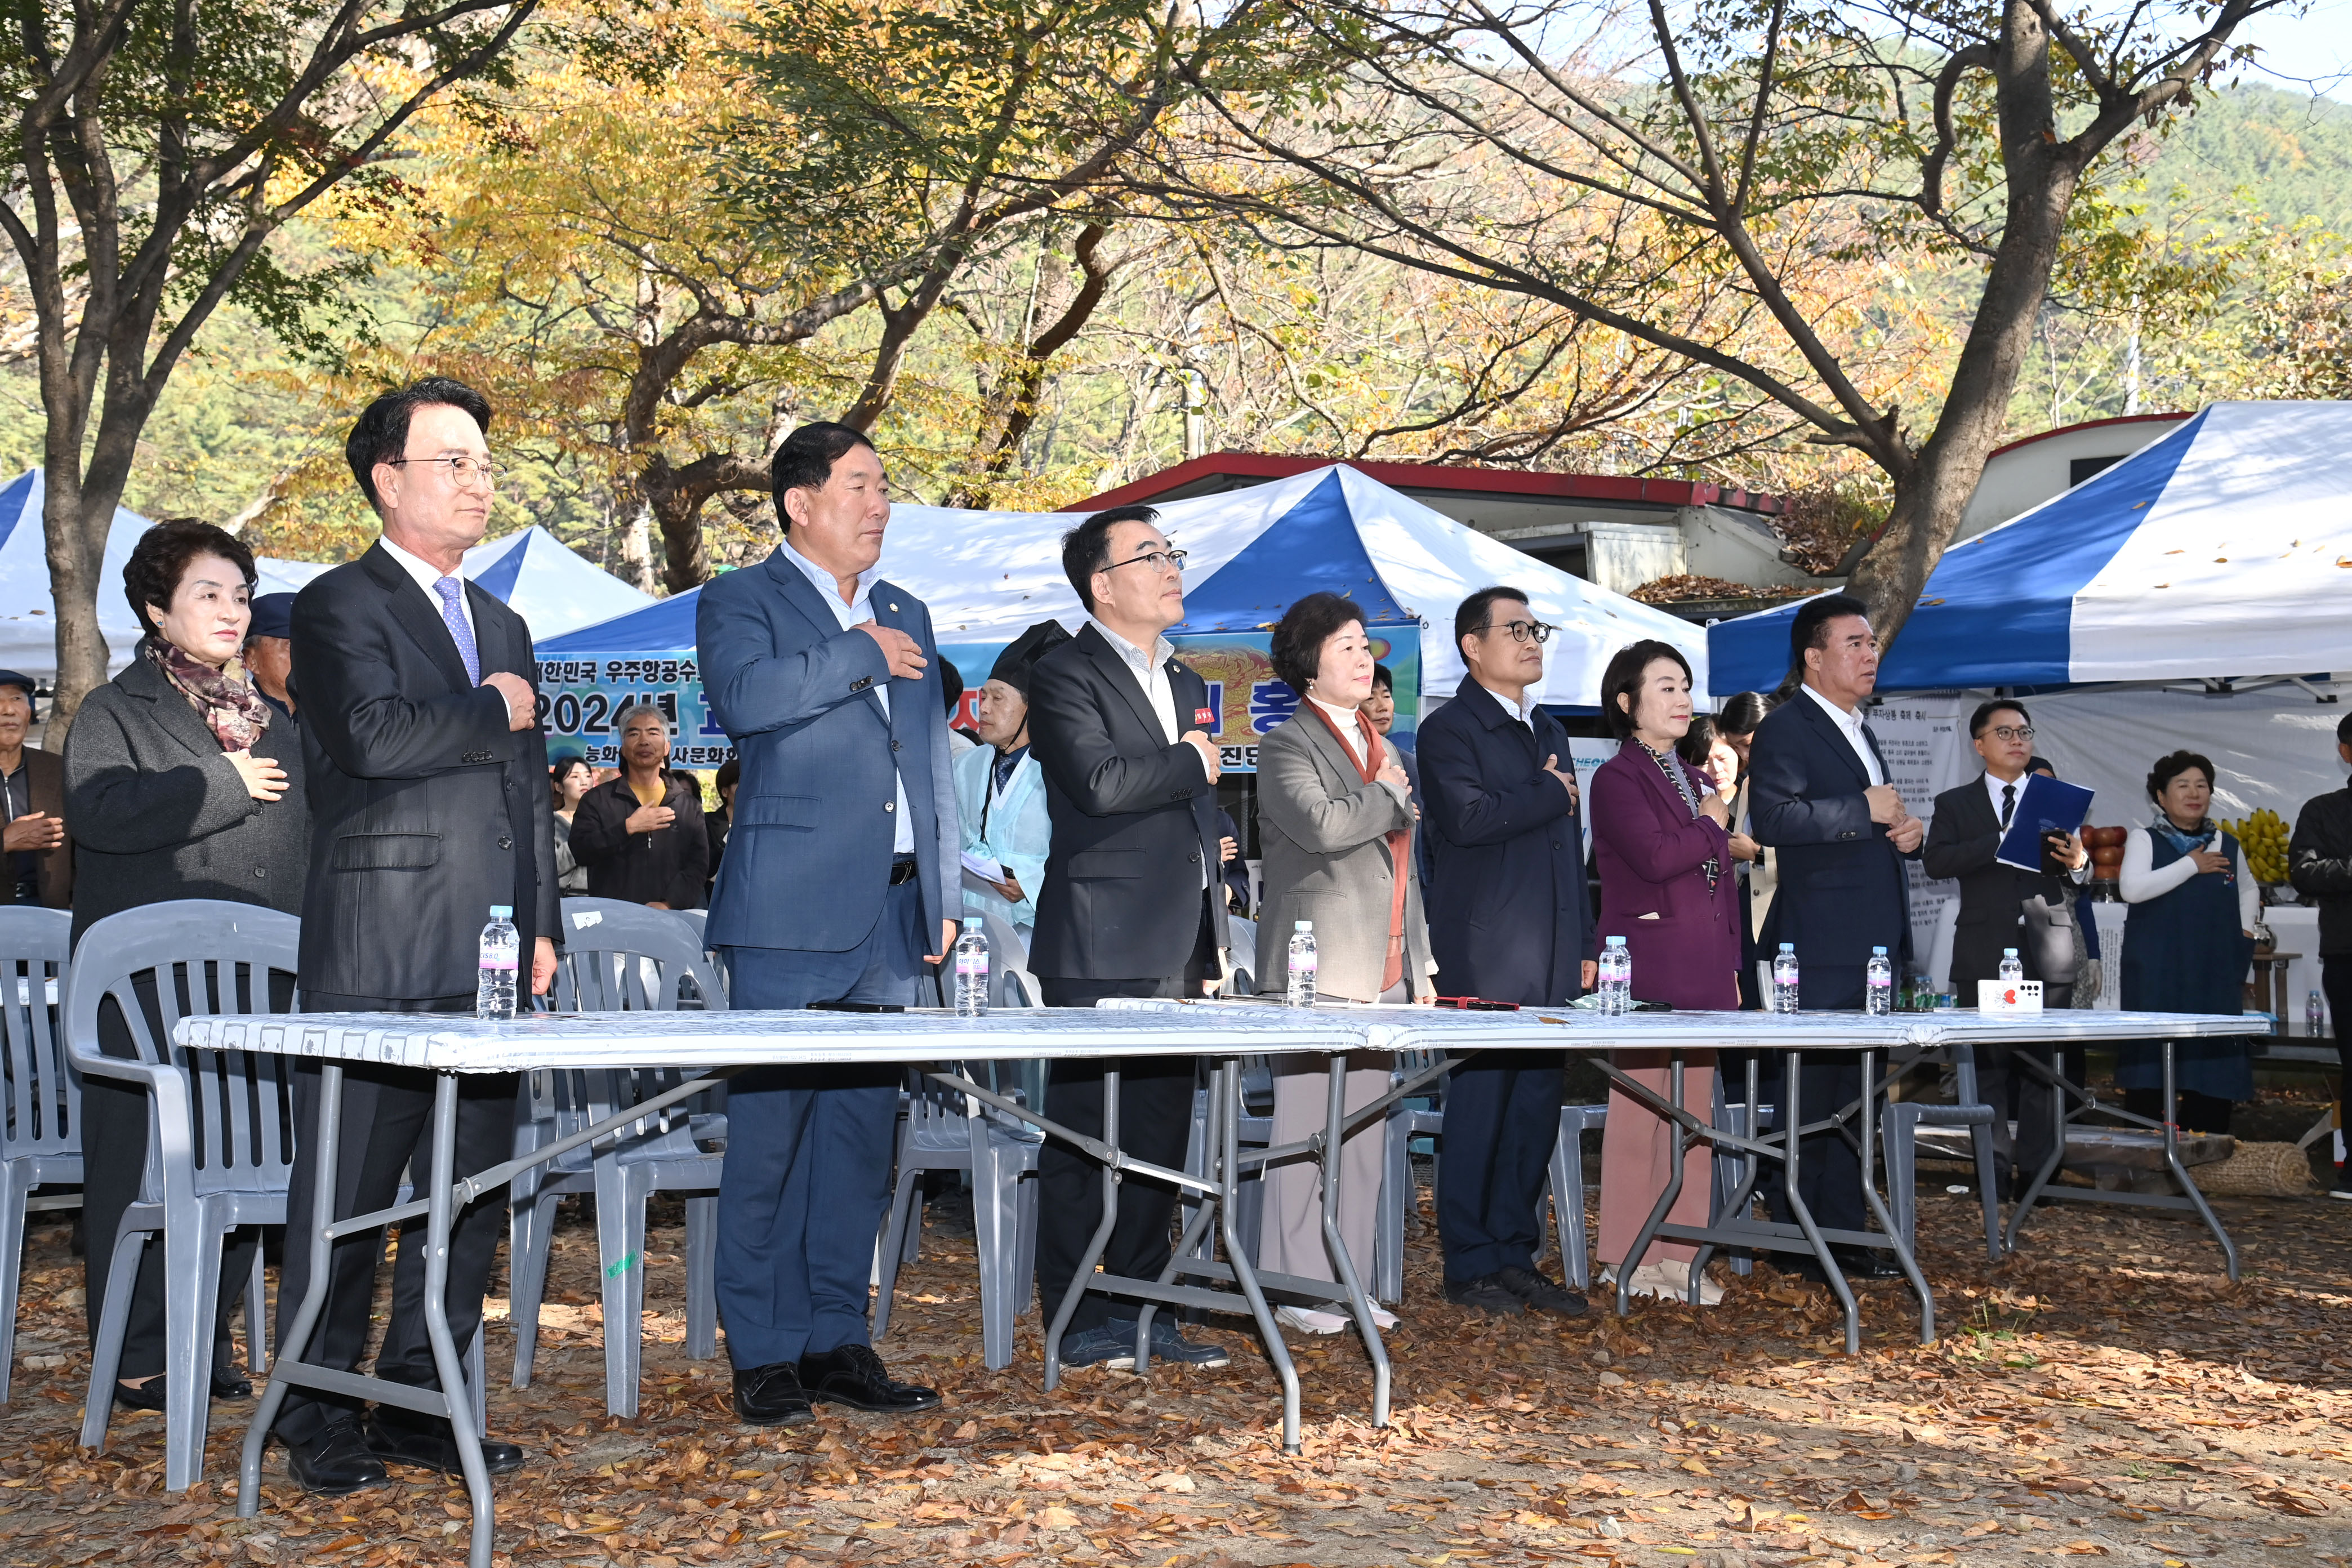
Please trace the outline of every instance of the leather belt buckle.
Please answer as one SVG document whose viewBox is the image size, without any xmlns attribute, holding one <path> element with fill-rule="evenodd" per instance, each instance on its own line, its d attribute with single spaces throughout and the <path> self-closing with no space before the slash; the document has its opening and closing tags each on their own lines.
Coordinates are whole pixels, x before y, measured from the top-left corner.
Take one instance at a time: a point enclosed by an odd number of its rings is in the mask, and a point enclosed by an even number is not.
<svg viewBox="0 0 2352 1568">
<path fill-rule="evenodd" d="M 919 872 L 918 863 L 912 858 L 893 861 L 887 884 L 894 887 L 913 880 Z"/>
</svg>

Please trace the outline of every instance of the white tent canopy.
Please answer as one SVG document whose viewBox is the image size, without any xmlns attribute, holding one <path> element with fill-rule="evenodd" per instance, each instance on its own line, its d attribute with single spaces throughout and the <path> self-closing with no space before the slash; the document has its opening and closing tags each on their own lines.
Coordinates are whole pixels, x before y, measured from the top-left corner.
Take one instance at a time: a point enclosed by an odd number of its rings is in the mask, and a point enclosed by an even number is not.
<svg viewBox="0 0 2352 1568">
<path fill-rule="evenodd" d="M 609 574 L 560 542 L 545 528 L 534 525 L 517 533 L 482 543 L 466 552 L 461 571 L 467 576 L 523 617 L 535 641 L 625 615 L 655 602 L 653 597 Z"/>
</svg>

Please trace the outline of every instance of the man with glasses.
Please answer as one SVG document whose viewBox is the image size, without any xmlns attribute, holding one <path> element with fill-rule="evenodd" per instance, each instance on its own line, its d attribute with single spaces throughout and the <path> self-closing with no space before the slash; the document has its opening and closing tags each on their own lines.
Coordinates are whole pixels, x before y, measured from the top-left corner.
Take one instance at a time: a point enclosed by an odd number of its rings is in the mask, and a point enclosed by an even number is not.
<svg viewBox="0 0 2352 1568">
<path fill-rule="evenodd" d="M 539 994 L 553 978 L 558 902 L 545 746 L 539 726 L 530 634 L 520 617 L 459 574 L 463 555 L 487 530 L 497 469 L 487 449 L 488 400 L 457 382 L 434 377 L 372 402 L 349 435 L 346 455 L 362 493 L 382 519 L 382 538 L 358 560 L 321 574 L 296 596 L 289 635 L 313 823 L 309 878 L 303 899 L 298 978 L 305 1010 L 471 1014 L 476 1005 L 479 932 L 493 905 L 510 905 Z M 386 1461 L 457 1473 L 461 1468 L 448 1422 L 383 1404 L 362 1426 L 358 1402 L 344 1394 L 295 1390 L 274 1419 L 297 1485 L 330 1496 L 383 1483 Z M 432 1074 L 401 1067 L 351 1067 L 341 1101 L 338 1218 L 389 1206 L 412 1156 L 423 1170 L 435 1094 Z M 381 1235 L 370 1231 L 337 1242 L 324 1310 L 301 1360 L 352 1371 L 367 1345 Z M 452 1233 L 445 1292 L 448 1328 L 461 1348 L 474 1336 L 508 1202 L 503 1184 L 465 1210 Z M 454 1153 L 460 1177 L 505 1161 L 511 1152 L 518 1078 L 511 1074 L 462 1074 Z M 388 1321 L 375 1374 L 393 1382 L 438 1386 L 425 1325 L 423 1248 L 401 1247 Z M 295 1067 L 295 1151 L 286 1212 L 304 1224 L 312 1211 L 319 1068 Z M 310 1283 L 310 1245 L 299 1236 L 287 1246 L 279 1300 L 280 1352 Z M 523 1452 L 510 1442 L 484 1441 L 481 1455 L 494 1474 L 520 1467 Z"/>
<path fill-rule="evenodd" d="M 2032 767 L 2034 730 L 2021 703 L 1998 698 L 1979 705 L 1969 722 L 1970 734 L 1985 770 L 1979 778 L 1938 795 L 1924 847 L 1924 868 L 1930 877 L 1958 880 L 1960 902 L 1951 959 L 1951 986 L 1965 1006 L 1973 1005 L 1979 980 L 1997 980 L 2005 948 L 2018 950 L 2027 979 L 2053 982 L 2044 1005 L 2061 1009 L 2070 1005 L 2075 933 L 2061 877 L 2079 878 L 2089 859 L 2078 836 L 2053 833 L 2044 837 L 2042 869 L 2027 870 L 1998 860 L 1999 846 L 2011 826 Z M 2013 1053 L 2025 1050 L 2048 1066 L 2052 1061 L 2048 1046 L 1989 1044 L 1977 1047 L 1979 1090 L 1994 1109 L 1996 1189 L 2005 1194 L 2039 1169 L 2053 1148 L 2052 1088 L 2038 1073 L 2012 1070 Z M 2015 1114 L 2014 1149 L 2008 1119 Z"/>
<path fill-rule="evenodd" d="M 1584 862 L 1578 784 L 1565 730 L 1535 704 L 1543 672 L 1543 645 L 1555 628 L 1538 620 L 1521 591 L 1499 585 L 1474 593 L 1455 611 L 1456 643 L 1468 671 L 1454 696 L 1419 725 L 1417 756 L 1426 795 L 1423 825 L 1434 863 L 1428 921 L 1440 994 L 1531 1005 L 1562 1005 L 1592 986 L 1596 955 Z M 1498 1052 L 1473 1058 L 1450 1076 L 1436 1196 L 1447 1300 L 1494 1317 L 1534 1310 L 1574 1317 L 1586 1312 L 1585 1300 L 1534 1269 L 1543 1233 L 1538 1208 L 1559 1126 L 1563 1058 L 1556 1053 Z"/>
<path fill-rule="evenodd" d="M 1051 833 L 1029 959 L 1048 1006 L 1091 1007 L 1103 997 L 1192 997 L 1215 990 L 1228 938 L 1219 868 L 1217 721 L 1202 678 L 1177 661 L 1163 633 L 1183 617 L 1182 552 L 1171 548 L 1150 507 L 1128 505 L 1096 513 L 1063 538 L 1063 566 L 1088 616 L 1076 637 L 1039 658 L 1029 679 L 1031 752 L 1044 773 Z M 1195 1067 L 1192 1058 L 1055 1064 L 1047 1093 L 1046 1115 L 1083 1135 L 1102 1136 L 1105 1070 L 1120 1066 L 1119 1144 L 1129 1156 L 1181 1169 L 1190 1128 Z M 1049 1325 L 1076 1279 L 1102 1211 L 1099 1167 L 1060 1140 L 1048 1140 L 1040 1156 L 1040 1222 L 1035 1267 L 1042 1309 Z M 1170 1263 L 1173 1190 L 1133 1177 L 1120 1184 L 1118 1215 L 1101 1264 L 1109 1274 L 1156 1279 Z M 1131 1367 L 1140 1304 L 1090 1291 L 1076 1303 L 1059 1352 L 1064 1364 Z M 1156 1359 L 1219 1367 L 1230 1359 L 1222 1348 L 1181 1338 L 1171 1311 L 1154 1314 L 1150 1354 Z"/>
</svg>

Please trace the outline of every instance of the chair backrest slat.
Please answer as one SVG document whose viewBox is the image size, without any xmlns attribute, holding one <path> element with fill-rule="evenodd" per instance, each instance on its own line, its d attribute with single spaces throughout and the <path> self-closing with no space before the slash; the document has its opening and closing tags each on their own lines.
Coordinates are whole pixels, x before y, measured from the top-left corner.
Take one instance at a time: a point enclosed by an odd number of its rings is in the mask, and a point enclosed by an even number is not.
<svg viewBox="0 0 2352 1568">
<path fill-rule="evenodd" d="M 5 1071 L 5 1126 L 0 1126 L 0 1159 L 71 1154 L 79 1148 L 79 1084 L 66 1058 L 57 1023 L 56 996 L 65 981 L 70 959 L 71 916 L 68 912 L 32 906 L 0 906 L 0 1037 L 5 1037 L 5 1056 L 0 1056 L 0 1071 Z"/>
<path fill-rule="evenodd" d="M 294 1012 L 299 922 L 295 917 L 265 908 L 216 900 L 176 900 L 128 910 L 95 923 L 85 932 L 68 977 L 62 1010 L 69 1052 L 83 1068 L 105 1056 L 99 1026 L 102 1007 L 110 1001 L 118 1010 L 136 1059 L 176 1070 L 187 1094 L 192 1184 L 195 1192 L 283 1186 L 291 1157 L 290 1083 L 282 1059 L 257 1053 L 182 1048 L 173 1042 L 173 1029 L 186 1016 Z M 164 1130 L 152 1122 L 146 1189 L 160 1190 Z"/>
</svg>

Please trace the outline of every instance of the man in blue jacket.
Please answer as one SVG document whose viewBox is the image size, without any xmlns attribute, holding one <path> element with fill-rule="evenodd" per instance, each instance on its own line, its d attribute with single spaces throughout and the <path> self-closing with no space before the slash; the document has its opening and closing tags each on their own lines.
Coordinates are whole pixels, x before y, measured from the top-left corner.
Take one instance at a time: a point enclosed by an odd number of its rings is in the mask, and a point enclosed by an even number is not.
<svg viewBox="0 0 2352 1568">
<path fill-rule="evenodd" d="M 1800 964 L 1800 1005 L 1803 1009 L 1861 1010 L 1865 1003 L 1865 969 L 1873 946 L 1884 946 L 1897 973 L 1911 952 L 1907 880 L 1901 860 L 1918 858 L 1926 830 L 1896 791 L 1862 708 L 1874 689 L 1879 654 L 1863 600 L 1832 594 L 1809 601 L 1798 612 L 1791 629 L 1792 674 L 1801 683 L 1757 728 L 1750 756 L 1751 819 L 1758 842 L 1779 851 L 1779 886 L 1759 944 L 1768 956 L 1783 942 L 1793 943 Z M 1831 1131 L 1808 1137 L 1801 1145 L 1799 1193 L 1816 1225 L 1825 1229 L 1860 1230 L 1865 1224 L 1862 1171 L 1854 1147 Z M 1859 1059 L 1850 1053 L 1822 1053 L 1800 1068 L 1800 1110 L 1809 1121 L 1832 1114 L 1862 1097 Z M 1839 1261 L 1847 1273 L 1889 1278 L 1899 1271 L 1883 1251 L 1840 1249 Z M 1785 1189 L 1769 1183 L 1776 1219 L 1790 1221 Z"/>
<path fill-rule="evenodd" d="M 758 1010 L 843 1002 L 912 1005 L 929 966 L 949 951 L 956 927 L 959 835 L 937 649 L 925 605 L 875 573 L 890 512 L 887 474 L 866 437 L 845 425 L 810 424 L 793 432 L 773 458 L 773 492 L 785 539 L 765 562 L 706 584 L 696 614 L 704 692 L 742 763 L 729 844 L 708 915 L 708 937 L 728 963 L 732 1005 Z M 869 1343 L 866 1316 L 872 1252 L 893 1156 L 898 1068 L 768 1068 L 739 1075 L 730 1088 L 730 1143 L 719 1198 L 716 1288 L 733 1365 L 735 1411 L 754 1426 L 807 1422 L 815 1401 L 894 1415 L 937 1406 L 936 1392 L 891 1380 Z"/>
<path fill-rule="evenodd" d="M 1595 957 L 1576 777 L 1566 731 L 1534 702 L 1543 674 L 1542 644 L 1555 629 L 1536 620 L 1522 592 L 1499 585 L 1476 592 L 1456 609 L 1454 634 L 1469 674 L 1454 698 L 1420 724 L 1417 749 L 1436 872 L 1430 895 L 1429 929 L 1440 994 L 1533 1005 L 1564 1004 L 1592 985 Z M 1557 1054 L 1511 1051 L 1474 1058 L 1450 1075 L 1436 1193 L 1447 1300 L 1499 1317 L 1532 1308 L 1572 1317 L 1586 1311 L 1585 1300 L 1533 1268 L 1543 1229 L 1538 1210 L 1559 1129 L 1563 1059 Z"/>
</svg>

